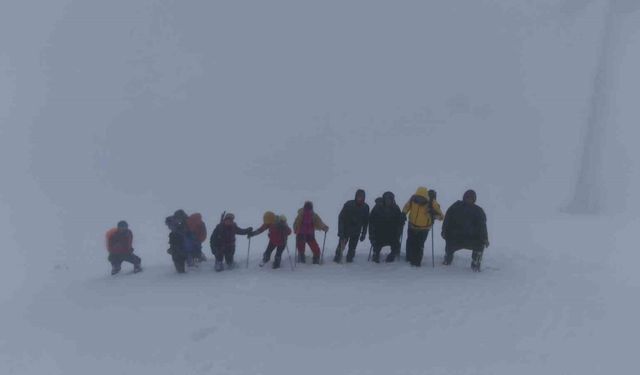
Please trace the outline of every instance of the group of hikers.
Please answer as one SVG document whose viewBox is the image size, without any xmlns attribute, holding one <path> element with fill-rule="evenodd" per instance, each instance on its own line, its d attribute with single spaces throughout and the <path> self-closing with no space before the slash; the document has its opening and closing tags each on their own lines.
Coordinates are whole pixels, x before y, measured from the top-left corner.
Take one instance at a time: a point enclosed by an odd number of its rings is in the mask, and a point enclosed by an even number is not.
<svg viewBox="0 0 640 375">
<path fill-rule="evenodd" d="M 365 241 L 368 232 L 370 243 L 370 260 L 379 264 L 381 251 L 387 245 L 391 249 L 384 262 L 393 262 L 399 256 L 405 224 L 408 218 L 405 260 L 415 267 L 421 267 L 426 239 L 436 220 L 443 221 L 441 234 L 446 243 L 443 265 L 451 265 L 455 251 L 463 249 L 472 250 L 471 269 L 479 272 L 484 249 L 489 246 L 485 212 L 476 203 L 476 192 L 470 189 L 443 214 L 435 191 L 420 186 L 401 210 L 397 204 L 393 192 L 386 192 L 376 200 L 372 211 L 366 201 L 365 190 L 359 189 L 355 194 L 355 199 L 346 202 L 339 214 L 338 244 L 332 261 L 342 264 L 345 247 L 347 251 L 345 259 L 347 263 L 353 263 L 358 242 Z M 297 254 L 296 262 L 306 263 L 305 250 L 308 244 L 311 250 L 313 264 L 321 264 L 321 249 L 315 237 L 315 231 L 328 232 L 329 228 L 314 211 L 313 203 L 308 200 L 298 212 L 291 230 L 285 216 L 268 211 L 263 214 L 263 224 L 255 231 L 253 227 L 241 228 L 235 223 L 235 215 L 224 212 L 210 237 L 210 249 L 215 258 L 215 270 L 233 269 L 237 235 L 245 235 L 250 239 L 268 230 L 269 243 L 263 254 L 260 267 L 268 263 L 274 250 L 276 251 L 271 268 L 278 269 L 290 235 L 295 233 Z M 207 237 L 207 228 L 200 213 L 189 215 L 183 210 L 178 210 L 164 220 L 169 230 L 169 253 L 178 273 L 185 273 L 186 269 L 207 260 L 201 248 Z M 108 259 L 112 266 L 112 275 L 119 274 L 123 260 L 133 264 L 135 273 L 141 271 L 141 258 L 135 255 L 132 245 L 133 235 L 126 221 L 119 221 L 116 228 L 108 230 L 106 238 L 109 255 Z"/>
</svg>

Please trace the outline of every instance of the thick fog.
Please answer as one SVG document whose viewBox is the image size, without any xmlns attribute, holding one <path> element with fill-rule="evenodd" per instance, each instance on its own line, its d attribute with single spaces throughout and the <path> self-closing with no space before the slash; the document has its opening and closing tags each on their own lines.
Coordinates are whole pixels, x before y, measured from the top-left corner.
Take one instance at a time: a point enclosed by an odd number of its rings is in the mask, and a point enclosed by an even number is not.
<svg viewBox="0 0 640 375">
<path fill-rule="evenodd" d="M 2 236 L 9 263 L 19 265 L 7 280 L 11 293 L 38 271 L 104 261 L 103 234 L 116 220 L 127 219 L 135 233 L 140 252 L 162 254 L 166 248 L 164 217 L 179 208 L 201 212 L 211 224 L 224 209 L 235 213 L 240 226 L 257 225 L 264 210 L 275 210 L 291 217 L 306 199 L 314 200 L 317 211 L 334 228 L 339 207 L 358 187 L 366 188 L 369 201 L 390 189 L 402 203 L 420 184 L 436 189 L 445 207 L 473 187 L 490 216 L 525 217 L 598 207 L 598 214 L 627 213 L 638 207 L 638 99 L 640 52 L 639 15 L 632 3 L 619 2 L 609 14 L 607 1 L 491 0 L 270 2 L 204 1 L 51 1 L 4 1 L 0 8 L 0 147 L 3 178 L 0 200 Z M 582 172 L 592 193 L 579 195 L 586 187 L 575 183 Z M 586 131 L 595 118 L 598 129 L 594 138 Z M 584 150 L 595 153 L 593 160 L 582 163 Z"/>
</svg>

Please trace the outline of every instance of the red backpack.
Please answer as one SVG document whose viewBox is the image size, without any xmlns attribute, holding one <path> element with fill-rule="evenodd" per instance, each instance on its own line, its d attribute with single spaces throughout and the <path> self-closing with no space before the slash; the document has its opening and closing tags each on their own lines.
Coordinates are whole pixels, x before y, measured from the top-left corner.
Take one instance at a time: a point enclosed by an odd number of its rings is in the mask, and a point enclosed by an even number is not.
<svg viewBox="0 0 640 375">
<path fill-rule="evenodd" d="M 193 233 L 196 239 L 202 244 L 207 238 L 207 229 L 205 224 L 202 219 L 201 213 L 195 213 L 190 215 L 187 220 L 187 224 L 189 231 Z"/>
</svg>

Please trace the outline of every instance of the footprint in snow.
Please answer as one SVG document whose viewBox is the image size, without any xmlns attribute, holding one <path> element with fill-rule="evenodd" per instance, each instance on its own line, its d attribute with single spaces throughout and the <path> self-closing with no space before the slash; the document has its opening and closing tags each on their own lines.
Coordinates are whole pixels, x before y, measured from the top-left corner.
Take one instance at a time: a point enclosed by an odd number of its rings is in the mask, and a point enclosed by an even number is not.
<svg viewBox="0 0 640 375">
<path fill-rule="evenodd" d="M 197 342 L 201 341 L 205 339 L 214 333 L 215 333 L 216 329 L 215 327 L 210 327 L 206 328 L 198 329 L 191 334 L 191 337 L 192 341 Z"/>
</svg>

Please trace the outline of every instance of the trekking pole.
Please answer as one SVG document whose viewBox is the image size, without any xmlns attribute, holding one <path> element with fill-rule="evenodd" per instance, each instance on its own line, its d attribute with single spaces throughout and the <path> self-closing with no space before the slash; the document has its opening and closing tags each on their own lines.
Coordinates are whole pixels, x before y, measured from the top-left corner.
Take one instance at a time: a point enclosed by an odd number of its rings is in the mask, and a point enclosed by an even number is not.
<svg viewBox="0 0 640 375">
<path fill-rule="evenodd" d="M 323 264 L 324 251 L 325 247 L 326 235 L 327 232 L 325 230 L 324 235 L 323 244 L 322 246 L 321 255 L 320 259 L 319 264 Z"/>
<path fill-rule="evenodd" d="M 246 268 L 250 267 L 249 266 L 250 246 L 251 248 L 251 239 L 249 236 L 248 243 L 247 257 L 246 262 Z"/>
<path fill-rule="evenodd" d="M 368 260 L 366 261 L 370 262 L 371 260 L 373 245 L 371 245 L 368 257 Z"/>
<path fill-rule="evenodd" d="M 285 246 L 287 253 L 290 264 L 292 271 L 294 271 L 294 265 L 290 255 L 290 252 L 288 246 L 288 240 L 285 245 Z"/>
<path fill-rule="evenodd" d="M 434 237 L 435 231 L 434 233 L 435 226 L 435 222 L 434 225 L 433 224 L 431 234 L 432 242 L 432 268 L 435 268 L 435 264 L 434 239 L 435 235 Z"/>
</svg>

